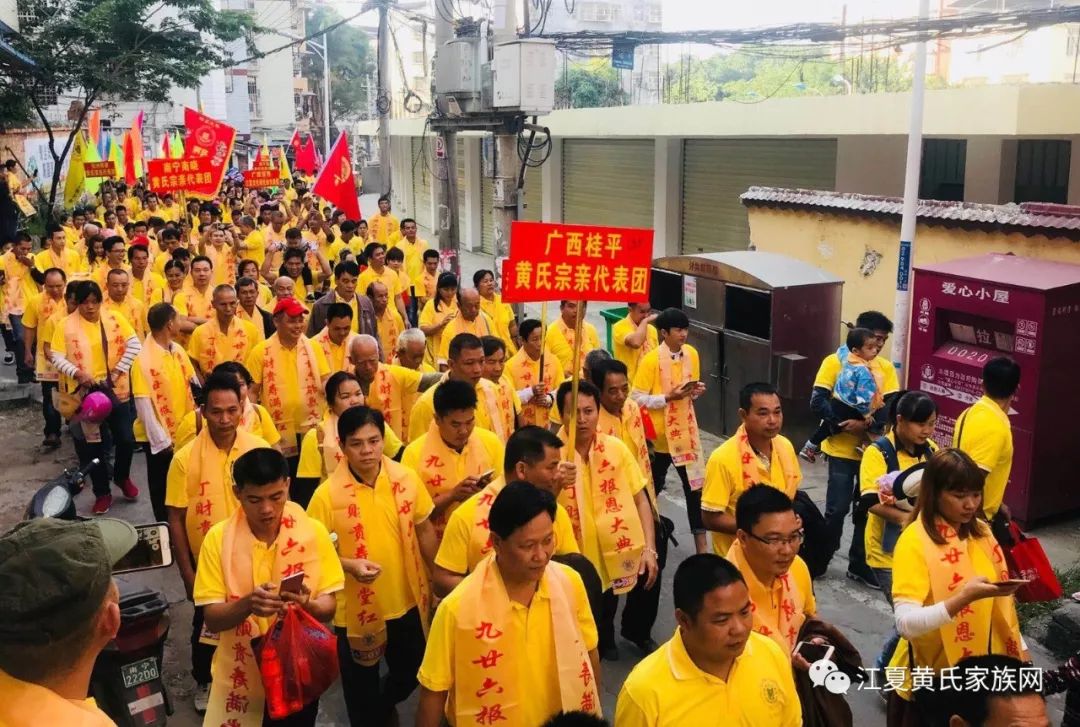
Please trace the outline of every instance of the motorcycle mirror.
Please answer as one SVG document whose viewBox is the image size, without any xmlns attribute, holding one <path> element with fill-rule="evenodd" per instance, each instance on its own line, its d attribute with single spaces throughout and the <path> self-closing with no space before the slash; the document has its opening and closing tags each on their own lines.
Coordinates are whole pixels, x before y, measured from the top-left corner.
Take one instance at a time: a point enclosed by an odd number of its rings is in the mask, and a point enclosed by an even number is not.
<svg viewBox="0 0 1080 727">
<path fill-rule="evenodd" d="M 58 485 L 49 489 L 45 494 L 40 506 L 41 517 L 50 518 L 60 518 L 67 512 L 72 505 L 72 497 L 66 486 L 62 485 Z"/>
<path fill-rule="evenodd" d="M 137 544 L 113 567 L 113 573 L 117 574 L 156 569 L 170 566 L 173 562 L 169 529 L 166 523 L 160 522 L 135 526 L 138 536 Z"/>
</svg>

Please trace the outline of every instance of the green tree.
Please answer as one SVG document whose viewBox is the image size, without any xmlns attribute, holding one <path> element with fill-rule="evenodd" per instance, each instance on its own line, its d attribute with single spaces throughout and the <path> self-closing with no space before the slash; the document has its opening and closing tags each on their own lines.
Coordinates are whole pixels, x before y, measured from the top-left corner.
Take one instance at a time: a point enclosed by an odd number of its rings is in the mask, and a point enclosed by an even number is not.
<svg viewBox="0 0 1080 727">
<path fill-rule="evenodd" d="M 366 33 L 353 25 L 345 24 L 337 27 L 327 33 L 330 59 L 331 93 L 330 121 L 335 135 L 342 122 L 357 120 L 369 106 L 367 79 L 375 69 L 374 53 Z M 309 35 L 340 21 L 342 17 L 330 7 L 319 5 L 308 16 L 307 31 Z M 318 85 L 321 94 L 324 81 L 323 62 L 315 51 L 303 55 L 303 75 Z M 322 44 L 321 37 L 316 43 Z M 318 115 L 322 115 L 321 105 Z"/>
<path fill-rule="evenodd" d="M 555 88 L 555 100 L 557 108 L 593 108 L 625 105 L 629 103 L 629 94 L 623 89 L 619 71 L 613 68 L 608 60 L 603 58 L 596 58 L 586 62 L 569 66 L 565 72 L 557 77 Z"/>
<path fill-rule="evenodd" d="M 48 213 L 55 209 L 63 166 L 86 115 L 95 102 L 145 100 L 151 103 L 168 101 L 173 87 L 194 88 L 207 72 L 230 62 L 226 44 L 250 33 L 254 26 L 248 14 L 218 10 L 214 0 L 20 0 L 21 15 L 32 17 L 11 40 L 12 45 L 35 61 L 35 68 L 11 71 L 0 83 L 0 97 L 16 93 L 27 97 L 48 135 L 55 166 L 45 202 Z M 46 97 L 60 93 L 75 98 L 76 117 L 70 120 L 72 130 L 60 132 L 46 114 Z"/>
</svg>

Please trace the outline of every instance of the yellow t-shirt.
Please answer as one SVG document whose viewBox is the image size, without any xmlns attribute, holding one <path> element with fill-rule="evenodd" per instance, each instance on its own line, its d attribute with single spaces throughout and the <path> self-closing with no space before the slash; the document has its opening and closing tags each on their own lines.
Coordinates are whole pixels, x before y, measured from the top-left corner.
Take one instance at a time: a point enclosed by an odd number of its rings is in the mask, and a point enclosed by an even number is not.
<svg viewBox="0 0 1080 727">
<path fill-rule="evenodd" d="M 188 356 L 181 356 L 179 362 L 175 356 L 162 354 L 163 366 L 158 372 L 162 383 L 166 388 L 166 393 L 169 406 L 178 418 L 187 410 L 191 379 L 196 375 Z M 131 368 L 132 395 L 137 398 L 150 398 L 152 383 L 147 380 L 141 361 L 137 357 Z M 145 427 L 141 418 L 137 416 L 132 429 L 137 442 L 147 442 Z M 177 432 L 168 432 L 172 438 Z"/>
<path fill-rule="evenodd" d="M 614 723 L 620 727 L 682 727 L 686 725 L 716 724 L 720 714 L 724 723 L 739 726 L 799 727 L 802 723 L 801 705 L 794 683 L 790 658 L 770 638 L 752 632 L 742 654 L 736 658 L 726 681 L 701 670 L 689 657 L 678 629 L 673 638 L 637 664 L 626 679 L 618 696 Z"/>
<path fill-rule="evenodd" d="M 736 439 L 732 436 L 713 452 L 707 461 L 701 508 L 705 511 L 727 513 L 734 516 L 736 503 L 746 489 L 743 477 L 742 465 Z M 756 484 L 768 484 L 782 490 L 790 497 L 794 497 L 797 485 L 792 491 L 788 490 L 778 450 L 782 448 L 788 451 L 788 460 L 798 463 L 792 443 L 781 434 L 772 440 L 773 447 L 769 472 L 765 471 L 760 462 L 755 459 L 757 470 Z M 714 553 L 725 557 L 734 540 L 734 536 L 725 533 L 711 532 Z M 798 477 L 801 483 L 801 469 Z"/>
<path fill-rule="evenodd" d="M 12 251 L 0 255 L 0 269 L 5 273 L 4 292 L 4 300 L 5 312 L 9 314 L 22 315 L 26 306 L 39 291 L 38 287 L 31 275 L 31 268 L 18 261 Z M 16 280 L 22 292 L 22 301 L 18 300 L 8 293 L 9 286 L 13 285 Z"/>
<path fill-rule="evenodd" d="M 402 536 L 399 527 L 398 510 L 389 479 L 383 470 L 372 487 L 353 482 L 370 560 L 380 566 L 381 572 L 373 585 L 375 603 L 384 620 L 399 618 L 416 605 L 406 575 Z M 328 483 L 323 483 L 315 490 L 307 509 L 309 516 L 321 522 L 332 532 L 335 525 L 333 504 Z M 414 524 L 420 524 L 428 518 L 434 505 L 425 488 L 417 481 L 417 496 L 412 511 Z M 345 626 L 345 604 L 343 595 L 339 595 L 334 622 L 335 626 Z"/>
<path fill-rule="evenodd" d="M 211 334 L 208 322 L 198 325 L 192 333 L 188 345 L 189 354 L 199 365 L 202 372 L 207 375 L 219 364 L 229 361 L 245 362 L 251 351 L 261 338 L 253 323 L 234 316 L 227 330 L 219 337 Z M 241 338 L 241 331 L 246 336 Z"/>
<path fill-rule="evenodd" d="M 380 342 L 385 357 L 389 360 L 396 349 L 397 337 L 406 327 L 395 306 L 390 301 L 381 317 L 376 318 L 376 323 Z"/>
<path fill-rule="evenodd" d="M 517 644 L 517 653 L 506 654 L 514 663 L 518 683 L 521 687 L 523 696 L 520 707 L 521 725 L 540 725 L 562 710 L 551 613 L 551 591 L 545 578 L 540 584 L 529 606 L 511 600 L 511 617 L 515 628 L 525 639 Z M 463 588 L 457 587 L 438 606 L 428 637 L 424 658 L 418 674 L 418 681 L 430 691 L 445 692 L 453 689 L 455 681 L 455 648 Z M 560 569 L 569 582 L 572 599 L 571 607 L 585 648 L 590 651 L 597 647 L 598 635 L 581 578 L 572 568 L 553 562 L 547 567 Z"/>
<path fill-rule="evenodd" d="M 247 432 L 265 441 L 269 446 L 273 447 L 280 441 L 281 437 L 275 426 L 269 413 L 263 406 L 246 402 L 245 407 L 253 407 L 255 412 L 254 417 L 246 410 L 240 426 Z M 192 411 L 185 415 L 181 421 L 174 437 L 174 448 L 181 448 L 193 440 L 197 434 L 196 429 L 196 412 Z M 201 426 L 206 427 L 205 420 Z"/>
<path fill-rule="evenodd" d="M 199 556 L 193 592 L 193 600 L 197 606 L 225 603 L 228 597 L 222 563 L 223 540 L 227 523 L 222 521 L 212 527 L 204 540 Z M 310 523 L 316 534 L 318 553 L 319 583 L 305 583 L 314 597 L 340 592 L 344 587 L 344 573 L 332 541 L 323 523 L 316 521 Z M 277 543 L 268 544 L 255 540 L 252 562 L 253 590 L 256 585 L 266 583 L 278 584 L 282 574 L 274 568 L 278 548 Z M 261 633 L 266 634 L 275 617 L 256 617 Z"/>
<path fill-rule="evenodd" d="M 572 376 L 575 367 L 572 360 L 573 356 L 573 347 L 561 331 L 559 326 L 553 324 L 547 328 L 546 344 L 548 349 L 559 361 L 566 376 Z M 580 361 L 584 361 L 584 357 L 591 351 L 600 348 L 599 339 L 596 329 L 591 323 L 583 321 L 582 332 L 583 336 L 579 354 Z"/>
<path fill-rule="evenodd" d="M 644 355 L 644 347 L 633 348 L 626 344 L 626 338 L 637 330 L 637 326 L 631 321 L 629 317 L 625 317 L 612 326 L 612 338 L 611 345 L 614 357 L 626 365 L 628 370 L 628 380 L 633 383 L 640 360 Z M 646 337 L 652 351 L 658 347 L 658 335 L 656 329 L 653 325 L 648 325 Z"/>
<path fill-rule="evenodd" d="M 241 243 L 242 247 L 239 256 L 240 260 L 247 259 L 255 261 L 260 268 L 264 264 L 266 253 L 266 241 L 263 234 L 256 228 L 244 238 Z"/>
<path fill-rule="evenodd" d="M 377 273 L 374 268 L 369 266 L 359 276 L 356 289 L 357 295 L 366 295 L 369 285 L 373 282 L 381 282 L 386 286 L 390 296 L 390 301 L 389 305 L 394 306 L 394 298 L 402 293 L 401 280 L 396 271 L 385 265 L 381 274 Z"/>
<path fill-rule="evenodd" d="M 64 725 L 82 727 L 113 727 L 116 723 L 97 707 L 94 699 L 68 700 L 46 687 L 20 680 L 0 671 L 0 727 L 21 727 L 25 725 Z"/>
<path fill-rule="evenodd" d="M 124 318 L 133 328 L 140 339 L 145 338 L 148 331 L 148 327 L 146 319 L 146 306 L 129 294 L 123 301 L 118 303 L 107 296 L 103 304 L 103 309 L 113 312 L 118 317 Z"/>
<path fill-rule="evenodd" d="M 453 300 L 450 304 L 440 303 L 439 311 L 435 311 L 435 298 L 429 298 L 420 313 L 418 323 L 421 328 L 429 327 L 441 323 L 452 313 L 458 314 L 457 302 Z M 425 361 L 433 366 L 437 365 L 441 349 L 442 336 L 446 329 L 445 325 L 441 330 L 427 337 L 425 356 Z"/>
<path fill-rule="evenodd" d="M 861 443 L 860 438 L 853 434 L 841 432 L 827 438 L 822 444 L 822 450 L 827 456 L 858 461 L 860 456 L 856 449 Z M 834 352 L 824 359 L 815 378 L 813 387 L 826 389 L 831 392 L 842 369 L 842 363 Z M 881 391 L 883 396 L 899 391 L 899 383 L 895 368 L 891 362 L 880 356 L 876 358 L 884 375 Z"/>
<path fill-rule="evenodd" d="M 280 432 L 283 438 L 294 437 L 302 423 L 303 410 L 301 406 L 301 398 L 302 394 L 297 369 L 297 347 L 290 350 L 282 348 L 281 364 L 278 374 L 280 380 L 276 382 L 282 403 L 282 412 L 294 412 L 293 429 Z M 255 384 L 259 385 L 263 384 L 263 360 L 268 341 L 264 340 L 256 345 L 248 356 L 246 366 L 250 373 Z M 330 373 L 330 369 L 320 345 L 313 342 L 311 347 L 314 354 L 314 361 L 319 379 L 317 385 L 322 392 L 323 382 Z"/>
<path fill-rule="evenodd" d="M 445 529 L 435 560 L 435 564 L 455 574 L 463 575 L 473 571 L 482 558 L 480 550 L 473 547 L 472 534 L 476 521 L 476 512 L 482 493 L 475 493 L 464 502 L 451 514 Z M 556 514 L 554 524 L 555 554 L 580 553 L 569 516 L 562 505 L 557 504 Z"/>
<path fill-rule="evenodd" d="M 301 446 L 297 474 L 297 478 L 304 478 L 324 480 L 331 474 L 326 471 L 323 453 L 319 443 L 319 429 L 313 427 L 303 436 Z M 396 456 L 403 444 L 391 428 L 387 428 L 385 433 L 384 440 L 383 454 L 390 458 Z"/>
<path fill-rule="evenodd" d="M 440 336 L 436 364 L 449 363 L 449 350 L 452 340 L 461 333 L 470 333 L 480 338 L 486 335 L 497 335 L 497 329 L 493 321 L 484 313 L 480 311 L 475 319 L 470 322 L 465 320 L 460 314 L 443 329 Z"/>
<path fill-rule="evenodd" d="M 52 250 L 50 246 L 34 255 L 34 264 L 36 269 L 43 273 L 50 268 L 58 268 L 63 270 L 68 280 L 77 274 L 85 272 L 82 259 L 78 252 L 72 248 L 65 247 L 61 254 L 57 256 Z"/>
<path fill-rule="evenodd" d="M 434 419 L 434 393 L 438 386 L 431 386 L 421 394 L 413 406 L 409 418 L 409 442 L 414 441 L 427 433 L 430 425 Z M 493 424 L 486 403 L 486 395 L 480 388 L 494 385 L 490 382 L 482 379 L 477 386 L 478 403 L 475 410 L 475 420 L 477 428 L 493 431 Z"/>
<path fill-rule="evenodd" d="M 402 250 L 405 255 L 405 273 L 411 278 L 421 273 L 423 267 L 422 262 L 423 252 L 429 248 L 428 243 L 424 240 L 418 237 L 415 242 L 410 243 L 407 238 L 402 237 L 393 246 Z"/>
<path fill-rule="evenodd" d="M 622 441 L 608 435 L 596 434 L 603 439 L 605 449 L 604 455 L 611 463 L 614 469 L 614 478 L 622 486 L 628 487 L 631 494 L 636 496 L 644 487 L 644 480 L 633 455 Z M 612 586 L 612 578 L 608 572 L 596 526 L 592 507 L 580 507 L 580 513 L 581 551 L 596 569 L 605 591 Z M 581 491 L 576 494 L 580 503 L 594 503 L 594 484 L 591 480 L 590 468 L 578 462 L 578 469 L 580 473 Z M 629 517 L 637 517 L 637 509 L 630 512 Z"/>
<path fill-rule="evenodd" d="M 867 564 L 873 568 L 891 569 L 893 565 L 893 557 L 891 553 L 885 553 L 882 547 L 883 537 L 886 520 L 870 511 L 865 529 L 864 540 Z M 883 453 L 876 446 L 868 446 L 865 451 L 860 464 L 859 483 L 861 495 L 878 492 L 877 480 L 888 472 Z M 897 448 L 897 459 L 901 472 L 926 459 L 912 456 L 901 448 Z M 927 441 L 931 451 L 936 451 L 937 447 L 932 441 Z M 895 436 L 891 433 L 886 436 L 895 443 Z"/>
<path fill-rule="evenodd" d="M 632 390 L 652 395 L 665 394 L 669 392 L 662 390 L 658 355 L 660 349 L 654 349 L 642 357 L 632 384 Z M 690 345 L 684 344 L 680 351 L 684 354 L 672 362 L 672 378 L 676 383 L 683 380 L 683 366 L 689 363 L 691 380 L 700 380 L 700 366 L 698 352 Z M 654 442 L 655 452 L 668 453 L 666 434 L 665 408 L 648 410 L 657 436 Z"/>
<path fill-rule="evenodd" d="M 76 312 L 75 316 L 89 345 L 90 353 L 89 369 L 82 367 L 96 381 L 103 380 L 108 374 L 107 364 L 101 342 L 101 324 L 89 322 Z M 67 351 L 67 343 L 63 318 L 56 323 L 50 346 L 52 351 L 66 357 Z M 117 324 L 121 334 L 125 340 L 136 334 L 130 323 L 120 316 L 116 316 Z"/>
<path fill-rule="evenodd" d="M 66 315 L 66 306 L 64 300 L 54 301 L 44 292 L 36 296 L 27 307 L 24 315 L 23 324 L 25 328 L 36 330 L 35 361 L 35 372 L 40 375 L 49 369 L 49 365 L 45 357 L 44 344 L 51 343 L 53 328 L 50 321 L 59 314 Z M 44 305 L 52 308 L 52 315 L 42 315 Z"/>
<path fill-rule="evenodd" d="M 165 279 L 159 274 L 147 269 L 144 273 L 144 279 L 139 279 L 132 275 L 130 277 L 130 295 L 146 305 L 147 309 L 156 302 L 160 302 L 160 300 L 154 301 L 148 299 L 155 296 L 147 296 L 146 276 L 152 279 L 151 289 L 155 291 L 163 291 L 167 286 Z"/>
<path fill-rule="evenodd" d="M 786 575 L 793 583 L 803 600 L 800 617 L 792 623 L 788 634 L 780 634 L 781 620 L 780 610 L 783 599 L 783 584 L 778 577 L 767 585 L 760 581 L 747 562 L 740 543 L 736 543 L 725 556 L 731 563 L 744 564 L 740 569 L 744 577 L 753 606 L 755 621 L 761 621 L 760 625 L 755 625 L 755 631 L 774 639 L 766 630 L 773 632 L 780 638 L 786 640 L 792 650 L 797 643 L 797 637 L 805 618 L 812 617 L 817 613 L 812 581 L 806 564 L 799 556 L 795 557 Z M 792 603 L 797 610 L 800 605 L 793 599 Z"/>
<path fill-rule="evenodd" d="M 496 478 L 503 475 L 504 446 L 502 442 L 494 433 L 476 426 L 469 438 L 479 442 L 486 455 L 486 459 L 480 467 L 479 471 L 468 471 L 465 454 L 459 454 L 448 448 L 452 461 L 447 463 L 440 471 L 445 473 L 446 482 L 432 482 L 433 473 L 425 464 L 423 457 L 428 436 L 440 436 L 435 432 L 427 432 L 414 440 L 406 447 L 400 463 L 415 472 L 433 497 L 451 489 L 468 476 L 478 476 L 489 470 L 494 470 Z M 455 503 L 442 516 L 444 520 L 457 508 Z"/>
<path fill-rule="evenodd" d="M 232 493 L 232 468 L 236 459 L 249 450 L 238 447 L 234 441 L 234 446 L 226 453 L 213 446 L 204 448 L 204 455 L 215 459 L 209 466 L 204 462 L 202 471 L 205 477 L 219 472 L 220 478 L 214 485 L 220 484 L 227 496 L 224 498 L 228 505 L 226 513 L 214 513 L 216 523 L 226 519 L 240 506 Z M 185 510 L 189 505 L 187 478 L 188 465 L 194 445 L 193 439 L 177 449 L 171 462 L 167 476 L 166 491 L 166 506 Z M 269 447 L 265 441 L 259 440 L 256 447 Z"/>
<path fill-rule="evenodd" d="M 386 214 L 378 213 L 368 219 L 370 241 L 376 241 L 386 244 L 389 242 L 390 236 L 394 233 L 399 232 L 400 228 L 399 220 L 392 214 Z"/>
<path fill-rule="evenodd" d="M 953 446 L 963 450 L 987 473 L 984 487 L 983 510 L 987 519 L 991 519 L 1000 508 L 1010 476 L 1014 451 L 1012 431 L 1007 414 L 989 398 L 984 396 L 960 415 L 954 427 Z"/>
<path fill-rule="evenodd" d="M 197 289 L 186 286 L 173 298 L 173 306 L 180 315 L 207 319 L 213 314 L 212 301 L 213 286 L 208 286 L 204 294 L 199 293 Z"/>
</svg>

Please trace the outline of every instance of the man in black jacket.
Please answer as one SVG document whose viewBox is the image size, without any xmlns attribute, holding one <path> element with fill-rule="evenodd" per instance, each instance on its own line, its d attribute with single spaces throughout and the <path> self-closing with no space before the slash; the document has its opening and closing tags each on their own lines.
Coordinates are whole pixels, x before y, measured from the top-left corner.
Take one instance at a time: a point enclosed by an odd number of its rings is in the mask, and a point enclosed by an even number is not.
<svg viewBox="0 0 1080 727">
<path fill-rule="evenodd" d="M 328 307 L 333 303 L 340 302 L 348 304 L 354 311 L 354 332 L 373 336 L 377 339 L 377 326 L 374 308 L 369 298 L 356 294 L 356 286 L 360 270 L 355 262 L 346 261 L 337 264 L 334 269 L 336 284 L 335 288 L 316 300 L 312 306 L 307 332 L 308 337 L 314 337 L 326 324 L 326 315 Z"/>
</svg>

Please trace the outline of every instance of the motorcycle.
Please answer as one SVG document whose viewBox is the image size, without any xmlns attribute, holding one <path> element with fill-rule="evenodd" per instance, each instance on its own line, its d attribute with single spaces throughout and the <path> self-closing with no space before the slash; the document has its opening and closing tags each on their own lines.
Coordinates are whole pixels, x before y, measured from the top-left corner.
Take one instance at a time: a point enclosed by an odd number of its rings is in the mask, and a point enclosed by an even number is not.
<svg viewBox="0 0 1080 727">
<path fill-rule="evenodd" d="M 164 647 L 170 627 L 169 605 L 165 594 L 138 584 L 131 583 L 122 577 L 115 577 L 118 586 L 121 623 L 117 634 L 99 655 L 92 671 L 90 693 L 99 707 L 120 727 L 153 727 L 165 724 L 173 709 L 162 678 Z M 25 514 L 25 519 L 48 517 L 70 520 L 79 519 L 73 497 L 81 491 L 87 476 L 102 463 L 95 459 L 83 467 L 68 469 L 41 487 L 32 497 Z M 113 569 L 114 575 L 170 566 L 172 562 L 167 526 L 164 522 L 136 526 L 139 538 L 136 545 Z"/>
</svg>

